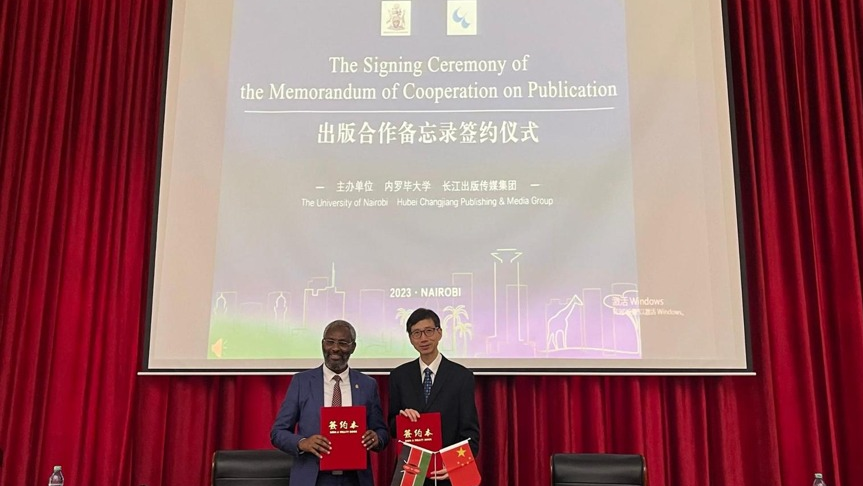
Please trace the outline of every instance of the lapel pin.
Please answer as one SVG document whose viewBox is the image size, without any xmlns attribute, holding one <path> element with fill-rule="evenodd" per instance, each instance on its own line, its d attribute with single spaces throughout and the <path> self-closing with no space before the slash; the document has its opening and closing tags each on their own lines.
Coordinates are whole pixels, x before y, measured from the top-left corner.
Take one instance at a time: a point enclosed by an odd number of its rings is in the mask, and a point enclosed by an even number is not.
<svg viewBox="0 0 863 486">
<path fill-rule="evenodd" d="M 359 387 L 359 385 L 357 384 L 355 384 L 355 388 L 358 389 Z"/>
</svg>

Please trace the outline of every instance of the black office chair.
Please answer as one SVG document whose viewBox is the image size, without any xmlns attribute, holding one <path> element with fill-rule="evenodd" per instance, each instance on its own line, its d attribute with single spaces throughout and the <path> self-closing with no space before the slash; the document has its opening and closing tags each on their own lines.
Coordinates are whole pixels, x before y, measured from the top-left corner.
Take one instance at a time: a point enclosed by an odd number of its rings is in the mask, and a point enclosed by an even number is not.
<svg viewBox="0 0 863 486">
<path fill-rule="evenodd" d="M 293 457 L 278 450 L 222 450 L 214 452 L 212 471 L 212 486 L 289 486 L 290 478 L 290 470 L 293 463 Z"/>
<path fill-rule="evenodd" d="M 633 454 L 618 454 L 558 453 L 551 456 L 551 468 L 552 486 L 646 486 L 647 482 L 645 461 L 643 455 Z"/>
</svg>

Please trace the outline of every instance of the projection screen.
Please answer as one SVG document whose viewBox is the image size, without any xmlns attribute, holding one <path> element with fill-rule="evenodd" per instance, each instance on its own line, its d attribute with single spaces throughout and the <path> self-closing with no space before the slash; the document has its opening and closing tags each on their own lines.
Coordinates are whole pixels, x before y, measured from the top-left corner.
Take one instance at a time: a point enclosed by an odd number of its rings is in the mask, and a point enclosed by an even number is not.
<svg viewBox="0 0 863 486">
<path fill-rule="evenodd" d="M 443 321 L 442 353 L 481 373 L 751 373 L 742 276 L 723 11 L 720 1 L 639 2 L 622 0 L 407 0 L 367 2 L 340 0 L 174 0 L 170 28 L 146 352 L 142 372 L 291 372 L 320 365 L 322 328 L 333 319 L 347 319 L 359 331 L 353 367 L 380 373 L 416 356 L 404 328 L 407 315 L 419 306 L 436 310 Z"/>
</svg>

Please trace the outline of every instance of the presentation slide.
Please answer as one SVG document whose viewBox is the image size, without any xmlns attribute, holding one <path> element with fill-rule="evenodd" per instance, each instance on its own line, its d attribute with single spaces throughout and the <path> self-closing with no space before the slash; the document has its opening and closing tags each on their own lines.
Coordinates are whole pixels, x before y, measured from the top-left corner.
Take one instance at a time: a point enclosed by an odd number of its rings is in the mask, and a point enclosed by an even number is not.
<svg viewBox="0 0 863 486">
<path fill-rule="evenodd" d="M 335 319 L 349 320 L 359 333 L 352 366 L 380 373 L 416 356 L 405 329 L 405 320 L 417 307 L 433 308 L 442 318 L 441 352 L 480 373 L 737 373 L 751 371 L 742 287 L 732 137 L 721 6 L 672 1 L 660 6 L 615 0 L 387 0 L 381 1 L 175 0 L 171 19 L 147 354 L 144 372 L 292 372 L 320 365 L 322 328 Z"/>
</svg>

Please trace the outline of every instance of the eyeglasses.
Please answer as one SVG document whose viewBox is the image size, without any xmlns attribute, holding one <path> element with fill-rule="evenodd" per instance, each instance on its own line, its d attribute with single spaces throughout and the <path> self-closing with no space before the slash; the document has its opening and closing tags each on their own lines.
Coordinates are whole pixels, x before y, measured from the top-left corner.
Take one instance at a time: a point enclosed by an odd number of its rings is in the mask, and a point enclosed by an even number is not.
<svg viewBox="0 0 863 486">
<path fill-rule="evenodd" d="M 349 348 L 353 343 L 353 341 L 340 340 L 336 340 L 327 338 L 322 340 L 322 343 L 326 345 L 331 347 L 336 345 L 340 348 L 345 349 Z"/>
<path fill-rule="evenodd" d="M 437 327 L 428 328 L 424 329 L 411 331 L 410 335 L 412 339 L 419 339 L 423 334 L 427 337 L 431 337 L 441 328 Z"/>
</svg>

